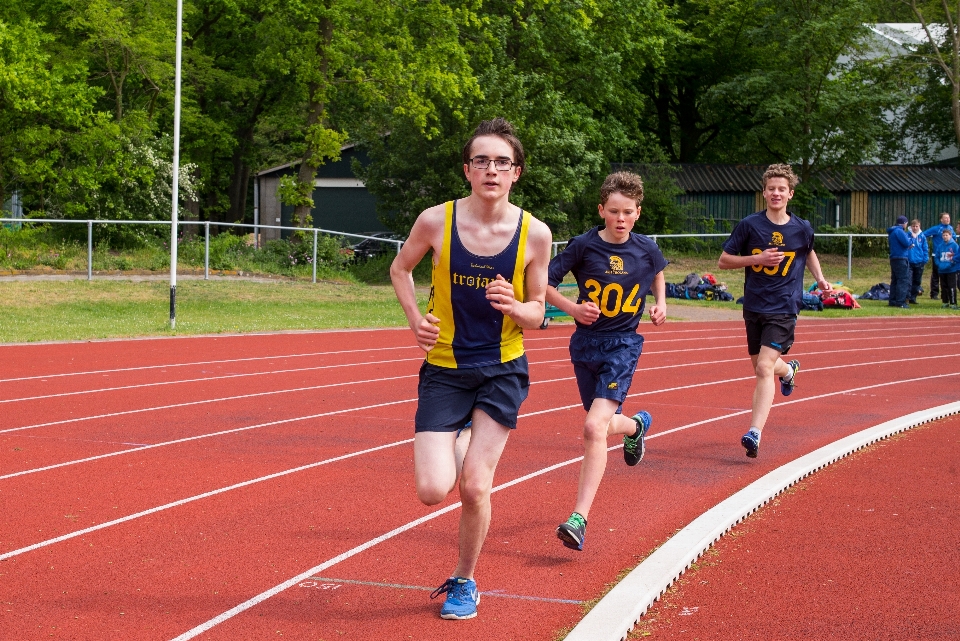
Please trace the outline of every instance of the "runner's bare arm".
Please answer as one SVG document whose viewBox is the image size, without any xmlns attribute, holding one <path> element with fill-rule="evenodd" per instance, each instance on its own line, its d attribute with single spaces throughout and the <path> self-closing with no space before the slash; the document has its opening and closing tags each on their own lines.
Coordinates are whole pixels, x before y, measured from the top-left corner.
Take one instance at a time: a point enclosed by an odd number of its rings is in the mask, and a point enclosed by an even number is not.
<svg viewBox="0 0 960 641">
<path fill-rule="evenodd" d="M 661 325 L 665 322 L 666 316 L 666 298 L 665 277 L 663 271 L 660 271 L 655 278 L 651 288 L 655 299 L 655 305 L 651 308 L 649 313 L 651 320 L 655 326 Z"/>
<path fill-rule="evenodd" d="M 760 265 L 767 267 L 772 267 L 780 264 L 784 258 L 784 253 L 775 248 L 769 248 L 761 253 L 745 256 L 739 256 L 730 254 L 724 251 L 719 258 L 718 265 L 718 269 L 735 269 Z"/>
<path fill-rule="evenodd" d="M 439 333 L 439 319 L 431 314 L 422 314 L 417 303 L 413 272 L 416 266 L 428 252 L 439 253 L 442 242 L 444 219 L 444 211 L 442 205 L 425 210 L 415 222 L 409 236 L 391 265 L 390 276 L 396 295 L 418 344 L 425 351 L 430 351 L 436 343 Z"/>
<path fill-rule="evenodd" d="M 511 318 L 521 327 L 527 329 L 538 329 L 544 319 L 545 307 L 544 301 L 547 283 L 547 269 L 549 262 L 552 236 L 548 226 L 536 219 L 531 219 L 528 231 L 526 253 L 527 261 L 525 267 L 525 301 L 517 301 L 512 284 L 500 274 L 486 287 L 486 296 L 492 306 Z"/>
<path fill-rule="evenodd" d="M 808 271 L 815 277 L 817 285 L 822 291 L 832 291 L 832 285 L 824 278 L 818 258 L 815 251 L 811 250 L 808 254 L 806 263 Z"/>
<path fill-rule="evenodd" d="M 546 296 L 546 301 L 572 317 L 578 322 L 584 325 L 590 325 L 599 318 L 600 312 L 596 304 L 591 301 L 586 301 L 582 303 L 577 303 L 567 298 L 561 294 L 557 288 L 548 285 L 545 290 Z"/>
</svg>

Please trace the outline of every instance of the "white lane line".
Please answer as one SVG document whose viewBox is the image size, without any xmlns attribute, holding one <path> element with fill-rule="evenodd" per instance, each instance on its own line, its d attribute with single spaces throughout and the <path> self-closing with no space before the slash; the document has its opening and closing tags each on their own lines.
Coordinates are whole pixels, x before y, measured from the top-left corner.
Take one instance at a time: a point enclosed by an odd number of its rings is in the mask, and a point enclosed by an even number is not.
<svg viewBox="0 0 960 641">
<path fill-rule="evenodd" d="M 410 378 L 417 378 L 417 374 L 406 375 L 373 379 L 357 380 L 345 382 L 261 392 L 172 404 L 80 417 L 42 423 L 0 430 L 0 434 L 56 425 L 75 423 L 98 419 L 115 417 L 140 413 L 179 408 L 211 403 L 239 400 L 286 393 L 292 393 L 359 384 L 375 383 Z"/>
<path fill-rule="evenodd" d="M 178 408 L 202 404 L 231 401 L 278 394 L 299 392 L 355 384 L 372 383 L 398 379 L 417 377 L 416 373 L 411 375 L 352 381 L 323 385 L 293 388 L 216 398 L 115 412 L 67 419 L 4 429 L 0 430 L 0 434 L 37 428 L 147 412 Z M 922 347 L 935 347 L 945 345 L 960 345 L 960 341 L 954 342 L 940 342 L 935 345 L 929 343 L 897 345 L 845 350 L 845 353 L 861 351 L 873 351 Z M 638 371 L 649 371 L 694 366 L 740 362 L 742 358 L 684 363 L 672 365 L 639 368 Z M 704 352 L 703 348 L 694 348 L 645 353 L 646 356 L 661 354 L 672 354 L 688 352 Z M 559 363 L 569 364 L 569 358 L 530 362 L 532 366 Z M 570 376 L 563 378 L 535 381 L 530 384 L 539 384 L 572 380 Z M 712 346 L 710 350 L 731 349 L 743 349 L 741 344 L 726 346 Z M 808 356 L 824 354 L 834 354 L 835 350 L 815 352 L 803 352 L 799 356 Z"/>
<path fill-rule="evenodd" d="M 413 438 L 352 453 L 268 475 L 170 503 L 78 531 L 5 553 L 0 555 L 0 561 L 32 550 L 121 523 L 210 496 L 258 482 L 284 476 L 291 473 L 350 458 L 400 444 L 413 443 Z M 960 375 L 960 372 L 953 372 L 857 387 L 775 404 L 773 408 L 789 405 L 876 388 L 949 377 Z M 750 410 L 741 410 L 705 420 L 699 421 L 653 434 L 646 438 L 652 439 L 668 434 L 681 431 L 707 423 L 711 423 L 749 413 Z M 497 491 L 572 463 L 582 460 L 582 456 L 534 472 L 494 488 L 493 491 Z M 606 448 L 610 451 L 620 448 L 622 444 Z M 149 446 L 127 451 L 135 451 L 157 446 Z M 319 573 L 322 569 L 313 568 L 310 572 Z M 539 413 L 522 415 L 528 417 Z M 283 423 L 291 421 L 279 421 L 276 423 Z M 15 476 L 21 473 L 6 476 Z M 450 509 L 444 509 L 442 513 Z M 388 405 L 395 403 L 384 403 Z"/>
<path fill-rule="evenodd" d="M 415 398 L 381 404 L 343 409 L 320 414 L 298 417 L 200 435 L 102 454 L 12 473 L 0 476 L 0 480 L 41 472 L 68 466 L 180 443 L 229 434 L 253 429 L 315 418 L 364 410 L 389 405 L 416 402 Z M 696 388 L 706 385 L 710 386 L 754 379 L 754 375 L 715 381 L 634 393 L 626 398 L 634 398 Z M 916 361 L 916 356 L 910 358 L 859 363 L 853 363 L 815 368 L 808 368 L 802 371 L 813 372 L 825 370 Z M 518 418 L 534 416 L 568 410 L 581 407 L 581 402 L 522 414 Z M 725 361 L 712 361 L 701 363 L 678 364 L 646 369 L 668 369 L 707 364 L 716 364 L 742 361 L 742 359 L 733 359 Z M 576 377 L 564 377 L 534 382 L 530 384 L 546 384 L 574 380 Z M 951 354 L 925 357 L 929 359 L 952 358 Z M 847 351 L 877 351 L 865 348 L 860 350 Z M 911 346 L 897 346 L 898 350 Z M 821 353 L 835 353 L 831 351 Z M 811 355 L 818 353 L 807 353 Z"/>
<path fill-rule="evenodd" d="M 280 370 L 272 370 L 187 379 L 180 379 L 106 388 L 101 388 L 0 400 L 0 404 L 57 398 L 107 392 L 210 381 L 266 375 L 273 375 L 344 368 L 407 362 L 415 361 L 422 362 L 422 356 L 411 358 L 318 366 Z M 861 343 L 870 340 L 888 340 L 890 336 L 870 336 L 857 339 Z M 530 352 L 566 349 L 567 345 L 548 348 L 534 348 L 525 351 Z M 817 344 L 832 342 L 850 342 L 847 338 L 816 340 Z M 738 345 L 707 346 L 698 349 L 725 349 L 738 347 Z M 934 337 L 944 336 L 940 333 L 933 334 L 913 334 L 909 338 Z M 654 350 L 647 352 L 647 355 L 665 354 L 681 350 Z M 710 336 L 705 339 L 711 341 L 732 338 L 727 336 Z M 658 338 L 656 340 L 657 346 L 674 340 L 662 340 Z M 689 342 L 689 339 L 676 339 L 681 342 Z M 736 338 L 743 338 L 737 333 Z M 856 332 L 862 334 L 862 329 Z"/>
<path fill-rule="evenodd" d="M 235 363 L 268 360 L 276 360 L 331 355 L 350 354 L 383 351 L 390 351 L 400 349 L 420 348 L 416 345 L 402 345 L 395 347 L 373 348 L 350 350 L 328 351 L 295 354 L 215 360 L 143 366 L 61 373 L 20 377 L 4 379 L 0 379 L 0 383 L 53 378 L 137 371 L 156 369 Z"/>
<path fill-rule="evenodd" d="M 211 365 L 311 357 L 386 351 L 392 351 L 400 349 L 420 349 L 415 345 L 400 344 L 388 347 L 325 351 L 289 354 L 281 354 L 256 357 L 249 357 L 140 366 L 37 375 L 0 379 L 1 383 L 66 377 L 128 372 L 183 367 Z M 818 331 L 804 332 L 805 335 L 822 333 L 861 332 L 867 321 L 860 323 L 857 330 L 839 330 L 828 332 L 827 322 L 832 326 L 845 326 L 847 322 L 837 323 L 826 321 L 815 325 Z M 941 329 L 941 325 L 919 325 L 914 324 L 898 326 L 882 325 L 880 331 L 898 331 L 906 329 Z M 677 330 L 665 329 L 655 331 L 655 335 L 659 337 L 676 334 L 704 334 L 704 329 Z M 525 342 L 537 342 L 563 340 L 570 338 L 568 333 L 554 336 L 540 337 L 525 337 Z M 724 337 L 743 337 L 741 331 Z M 675 339 L 669 342 L 681 341 L 686 339 Z M 148 339 L 123 339 L 127 340 L 150 340 Z M 7 347 L 18 347 L 18 345 L 7 345 Z"/>
<path fill-rule="evenodd" d="M 87 394 L 127 390 L 170 385 L 211 381 L 255 376 L 284 374 L 350 367 L 398 363 L 414 361 L 421 362 L 423 357 L 414 357 L 416 358 L 397 359 L 381 361 L 319 366 L 281 370 L 276 370 L 246 373 L 224 375 L 191 379 L 181 379 L 107 388 L 101 388 L 27 397 L 0 400 L 0 403 L 8 403 L 74 396 Z"/>
<path fill-rule="evenodd" d="M 315 575 L 380 543 L 396 536 L 460 507 L 462 503 L 458 502 L 447 507 L 399 527 L 339 555 L 247 600 L 231 609 L 175 637 L 172 641 L 187 641 L 270 598 L 283 591 Z M 536 471 L 494 487 L 492 493 L 508 488 L 531 479 L 581 461 L 584 457 L 580 456 Z M 955 372 L 899 381 L 893 381 L 866 387 L 840 391 L 818 397 L 841 395 L 853 391 L 928 380 L 960 375 L 960 372 Z M 744 413 L 738 412 L 733 414 L 713 418 L 711 423 Z M 703 421 L 670 431 L 674 432 L 703 424 Z M 621 444 L 608 448 L 608 452 L 620 448 Z M 798 399 L 790 403 L 804 402 L 812 399 Z"/>
<path fill-rule="evenodd" d="M 44 547 L 116 525 L 127 522 L 162 511 L 265 481 L 286 476 L 291 474 L 397 446 L 413 442 L 413 438 L 391 443 L 305 465 L 260 477 L 156 507 L 80 530 L 5 553 L 0 554 L 0 561 Z"/>
<path fill-rule="evenodd" d="M 265 427 L 278 425 L 341 414 L 413 402 L 418 399 L 414 398 L 331 411 L 312 415 L 280 420 L 237 428 L 206 434 L 183 438 L 89 457 L 50 465 L 34 469 L 11 473 L 0 476 L 0 480 L 17 477 L 49 470 L 112 457 L 193 441 Z"/>
<path fill-rule="evenodd" d="M 395 350 L 400 349 L 420 349 L 415 345 L 400 344 L 387 347 L 272 355 L 264 356 L 164 364 L 46 374 L 0 379 L 0 383 L 55 378 L 183 367 L 284 359 Z M 885 325 L 882 320 L 875 323 L 881 325 L 880 329 L 891 331 L 909 329 L 940 329 L 941 325 Z M 704 329 L 675 330 L 665 329 L 656 331 L 657 336 L 676 334 L 704 334 Z M 832 326 L 842 327 L 857 319 L 850 319 L 850 321 L 818 321 L 816 325 L 817 330 L 826 330 Z M 525 342 L 537 342 L 559 340 L 569 338 L 569 334 L 559 334 L 554 336 L 532 337 L 525 336 Z M 836 330 L 839 331 L 860 331 L 870 324 L 870 319 L 859 319 L 858 330 Z M 251 333 L 233 337 L 276 336 L 270 333 Z M 131 341 L 154 340 L 152 338 L 121 339 L 116 342 Z M 20 344 L 0 345 L 0 349 L 5 348 L 19 348 L 24 346 Z M 176 338 L 201 339 L 213 338 L 208 336 L 178 337 Z M 41 342 L 25 346 L 41 346 Z M 720 322 L 740 323 L 740 320 Z M 398 331 L 406 328 L 386 328 Z M 812 332 L 804 332 L 805 336 Z"/>
<path fill-rule="evenodd" d="M 619 641 L 628 637 L 631 630 L 647 610 L 704 552 L 741 521 L 785 490 L 807 476 L 871 444 L 922 424 L 960 413 L 960 403 L 955 402 L 893 419 L 850 435 L 789 462 L 763 476 L 702 514 L 669 539 L 618 583 L 578 624 L 566 637 L 566 641 Z"/>
</svg>

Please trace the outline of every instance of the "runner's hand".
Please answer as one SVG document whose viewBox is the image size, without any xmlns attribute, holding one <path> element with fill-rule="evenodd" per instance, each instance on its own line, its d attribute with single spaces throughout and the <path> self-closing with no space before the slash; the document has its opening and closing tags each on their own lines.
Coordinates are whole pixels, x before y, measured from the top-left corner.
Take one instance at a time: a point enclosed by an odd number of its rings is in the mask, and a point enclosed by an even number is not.
<svg viewBox="0 0 960 641">
<path fill-rule="evenodd" d="M 776 248 L 769 248 L 760 253 L 760 265 L 767 267 L 772 267 L 777 266 L 781 263 L 785 256 L 785 254 Z"/>
<path fill-rule="evenodd" d="M 492 307 L 498 310 L 508 317 L 514 310 L 514 306 L 517 304 L 512 283 L 506 280 L 498 273 L 496 278 L 486 285 L 486 297 L 490 302 Z"/>
<path fill-rule="evenodd" d="M 440 331 L 439 324 L 441 320 L 432 314 L 428 313 L 425 316 L 420 318 L 414 330 L 417 342 L 420 348 L 427 352 L 431 351 L 437 341 Z"/>
<path fill-rule="evenodd" d="M 600 314 L 600 311 L 596 304 L 591 301 L 587 301 L 576 305 L 573 316 L 576 321 L 583 325 L 590 325 L 598 319 Z"/>
<path fill-rule="evenodd" d="M 665 305 L 662 307 L 655 304 L 650 310 L 649 314 L 651 320 L 655 326 L 660 326 L 665 322 L 666 316 L 666 309 Z"/>
<path fill-rule="evenodd" d="M 826 292 L 832 291 L 833 289 L 832 285 L 825 279 L 817 280 L 817 284 L 821 291 Z"/>
</svg>

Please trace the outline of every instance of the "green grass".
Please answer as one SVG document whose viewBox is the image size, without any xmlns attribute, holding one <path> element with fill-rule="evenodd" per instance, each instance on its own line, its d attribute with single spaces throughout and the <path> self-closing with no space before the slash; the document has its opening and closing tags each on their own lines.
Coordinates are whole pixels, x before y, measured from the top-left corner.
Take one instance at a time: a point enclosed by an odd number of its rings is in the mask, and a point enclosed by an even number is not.
<svg viewBox="0 0 960 641">
<path fill-rule="evenodd" d="M 371 327 L 404 326 L 406 321 L 391 287 L 332 282 L 314 284 L 284 281 L 271 283 L 243 281 L 180 281 L 177 290 L 177 331 L 169 329 L 169 284 L 164 282 L 92 281 L 62 281 L 0 282 L 0 307 L 3 311 L 0 323 L 0 342 L 24 342 L 54 340 L 76 340 L 123 337 Z M 420 290 L 421 305 L 425 304 L 426 290 Z"/>
<path fill-rule="evenodd" d="M 169 285 L 164 281 L 137 282 L 112 280 L 36 281 L 0 281 L 0 342 L 23 342 L 53 340 L 76 340 L 123 337 L 400 326 L 406 323 L 387 277 L 390 256 L 336 272 L 335 279 L 311 284 L 308 276 L 265 283 L 243 280 L 179 281 L 177 331 L 169 330 Z M 879 281 L 889 282 L 889 263 L 884 259 L 856 259 L 853 278 L 847 282 L 845 257 L 821 256 L 826 276 L 833 282 L 843 281 L 858 295 Z M 879 301 L 861 301 L 862 309 L 804 312 L 805 316 L 821 318 L 878 316 L 957 315 L 957 311 L 941 310 L 939 302 L 923 296 L 917 310 L 894 309 Z M 665 274 L 669 282 L 681 282 L 687 273 L 714 273 L 736 298 L 742 295 L 743 274 L 739 271 L 718 272 L 715 258 L 674 256 Z M 687 301 L 670 298 L 667 306 L 700 306 L 740 311 L 734 303 Z M 430 262 L 426 259 L 416 270 L 421 308 L 425 305 Z"/>
</svg>

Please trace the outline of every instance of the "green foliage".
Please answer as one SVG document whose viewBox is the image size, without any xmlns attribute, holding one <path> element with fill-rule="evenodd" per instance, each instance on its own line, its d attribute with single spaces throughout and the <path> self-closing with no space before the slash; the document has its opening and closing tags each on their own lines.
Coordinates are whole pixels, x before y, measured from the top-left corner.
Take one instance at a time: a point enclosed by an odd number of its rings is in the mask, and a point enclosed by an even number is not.
<svg viewBox="0 0 960 641">
<path fill-rule="evenodd" d="M 842 234 L 883 234 L 884 237 L 853 237 L 853 257 L 889 257 L 889 244 L 885 231 L 868 227 L 854 226 L 847 226 L 838 228 L 827 225 L 822 225 L 816 230 L 815 247 L 818 254 L 834 254 L 847 256 L 849 248 L 847 237 L 830 237 Z"/>
</svg>

